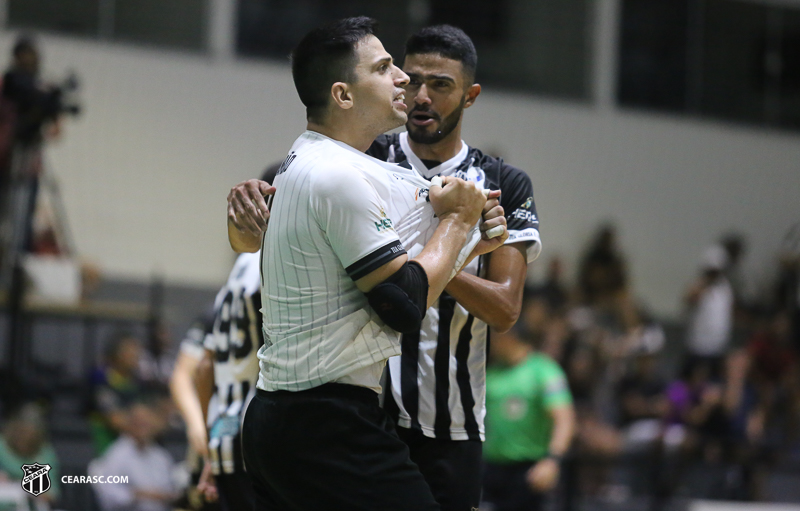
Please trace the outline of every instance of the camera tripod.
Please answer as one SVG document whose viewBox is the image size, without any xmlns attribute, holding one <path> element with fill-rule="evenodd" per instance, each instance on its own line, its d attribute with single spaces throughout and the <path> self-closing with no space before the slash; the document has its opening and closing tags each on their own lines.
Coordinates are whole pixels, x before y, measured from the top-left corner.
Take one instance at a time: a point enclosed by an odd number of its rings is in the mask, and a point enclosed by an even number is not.
<svg viewBox="0 0 800 511">
<path fill-rule="evenodd" d="M 42 144 L 16 144 L 12 150 L 10 158 L 8 186 L 0 201 L 0 290 L 5 294 L 7 311 L 9 316 L 8 329 L 10 384 L 14 391 L 19 390 L 27 365 L 27 345 L 30 341 L 26 336 L 23 324 L 26 290 L 24 258 L 31 253 L 34 231 L 34 220 L 39 200 L 46 192 L 54 209 L 52 217 L 53 228 L 61 254 L 66 255 L 72 253 L 72 245 L 66 225 L 63 203 L 55 179 L 46 172 Z"/>
</svg>

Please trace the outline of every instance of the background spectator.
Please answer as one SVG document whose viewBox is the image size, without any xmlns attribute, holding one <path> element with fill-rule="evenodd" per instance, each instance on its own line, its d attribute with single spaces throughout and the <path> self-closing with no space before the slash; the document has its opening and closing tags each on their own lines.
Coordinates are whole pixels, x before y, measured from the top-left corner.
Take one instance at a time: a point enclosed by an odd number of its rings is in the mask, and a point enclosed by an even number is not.
<svg viewBox="0 0 800 511">
<path fill-rule="evenodd" d="M 728 263 L 728 255 L 721 245 L 714 245 L 706 250 L 701 263 L 701 274 L 690 287 L 686 294 L 685 300 L 688 307 L 688 318 L 686 336 L 686 348 L 692 364 L 707 364 L 712 378 L 720 378 L 723 358 L 730 345 L 734 311 L 734 295 L 732 287 L 725 274 Z"/>
<path fill-rule="evenodd" d="M 128 476 L 128 484 L 100 484 L 93 486 L 103 511 L 167 511 L 172 509 L 171 502 L 175 500 L 178 494 L 173 479 L 174 462 L 167 451 L 154 442 L 166 424 L 154 407 L 141 403 L 135 403 L 126 412 L 126 432 L 111 444 L 103 456 L 93 461 L 89 467 L 89 474 L 99 476 Z"/>
<path fill-rule="evenodd" d="M 2 437 L 0 437 L 0 480 L 4 479 L 21 482 L 23 477 L 22 465 L 37 463 L 50 466 L 49 476 L 51 483 L 51 489 L 35 498 L 47 504 L 51 504 L 58 499 L 60 492 L 60 473 L 59 462 L 55 452 L 49 441 L 43 413 L 40 407 L 33 403 L 27 403 L 11 413 L 2 430 Z"/>
</svg>

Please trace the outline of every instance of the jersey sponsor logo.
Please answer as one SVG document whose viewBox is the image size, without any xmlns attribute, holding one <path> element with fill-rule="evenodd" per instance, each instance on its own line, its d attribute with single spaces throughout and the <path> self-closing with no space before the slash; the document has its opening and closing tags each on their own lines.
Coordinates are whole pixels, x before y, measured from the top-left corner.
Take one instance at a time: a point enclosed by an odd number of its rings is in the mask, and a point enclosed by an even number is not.
<svg viewBox="0 0 800 511">
<path fill-rule="evenodd" d="M 393 228 L 392 221 L 388 218 L 384 218 L 379 221 L 375 222 L 374 222 L 379 233 L 385 230 L 392 230 Z"/>
<path fill-rule="evenodd" d="M 393 225 L 391 219 L 387 217 L 385 211 L 381 206 L 380 212 L 382 219 L 376 222 L 374 222 L 376 226 L 378 232 L 386 231 L 389 230 L 393 230 Z"/>
<path fill-rule="evenodd" d="M 530 209 L 533 203 L 533 197 L 528 197 L 524 204 L 520 207 L 523 209 Z"/>
<path fill-rule="evenodd" d="M 21 466 L 24 474 L 21 484 L 23 490 L 35 497 L 44 493 L 51 488 L 51 482 L 48 474 L 52 467 L 47 464 L 34 463 Z"/>
<path fill-rule="evenodd" d="M 538 220 L 535 214 L 528 210 L 521 208 L 516 209 L 511 215 L 512 218 L 521 220 L 529 222 L 537 222 Z"/>
</svg>

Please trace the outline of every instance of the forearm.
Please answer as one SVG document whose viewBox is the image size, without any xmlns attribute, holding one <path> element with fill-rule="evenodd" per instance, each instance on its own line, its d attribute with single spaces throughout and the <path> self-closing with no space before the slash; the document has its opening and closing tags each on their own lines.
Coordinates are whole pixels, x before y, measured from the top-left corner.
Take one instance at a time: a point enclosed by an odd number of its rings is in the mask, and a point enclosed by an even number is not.
<svg viewBox="0 0 800 511">
<path fill-rule="evenodd" d="M 172 398 L 188 427 L 197 430 L 205 428 L 205 423 L 204 416 L 199 397 L 193 380 L 195 371 L 198 366 L 198 362 L 188 362 L 180 357 L 169 383 L 170 391 Z"/>
<path fill-rule="evenodd" d="M 549 453 L 554 456 L 562 456 L 566 454 L 571 444 L 575 431 L 575 414 L 573 406 L 569 405 L 552 411 L 553 427 L 551 438 L 549 445 Z"/>
<path fill-rule="evenodd" d="M 456 219 L 445 218 L 440 220 L 439 225 L 431 238 L 417 257 L 412 259 L 422 266 L 426 273 L 429 285 L 427 307 L 431 306 L 438 298 L 444 290 L 449 281 L 459 253 L 466 241 L 467 235 L 471 227 Z"/>
<path fill-rule="evenodd" d="M 257 252 L 261 246 L 261 236 L 256 236 L 247 232 L 243 232 L 236 228 L 229 218 L 227 225 L 228 229 L 228 236 L 230 245 L 233 250 L 238 253 L 242 253 L 246 252 L 251 253 Z"/>
<path fill-rule="evenodd" d="M 521 308 L 521 300 L 513 290 L 511 283 L 497 283 L 461 271 L 457 276 L 450 281 L 445 289 L 461 305 L 471 314 L 484 322 L 501 333 L 509 330 L 516 322 L 519 316 Z"/>
<path fill-rule="evenodd" d="M 203 421 L 204 427 L 208 416 L 208 407 L 214 391 L 214 353 L 210 350 L 205 350 L 205 356 L 198 366 L 194 382 L 201 409 Z"/>
<path fill-rule="evenodd" d="M 448 285 L 445 290 L 473 315 L 501 333 L 510 329 L 516 322 L 519 317 L 522 305 L 522 298 L 527 272 L 526 245 L 519 243 L 500 246 L 489 255 L 484 276 L 478 277 L 461 271 Z"/>
</svg>

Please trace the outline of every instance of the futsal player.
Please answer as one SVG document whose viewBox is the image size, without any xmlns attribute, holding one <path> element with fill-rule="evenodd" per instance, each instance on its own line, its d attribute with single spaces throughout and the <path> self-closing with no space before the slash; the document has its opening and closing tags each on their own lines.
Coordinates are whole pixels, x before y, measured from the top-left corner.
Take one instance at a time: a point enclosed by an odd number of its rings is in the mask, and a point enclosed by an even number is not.
<svg viewBox="0 0 800 511">
<path fill-rule="evenodd" d="M 378 405 L 379 379 L 388 358 L 399 354 L 398 331 L 417 331 L 429 305 L 434 302 L 457 268 L 458 261 L 487 201 L 480 189 L 460 179 L 446 176 L 438 187 L 402 187 L 403 176 L 362 153 L 379 134 L 406 122 L 403 86 L 408 80 L 372 33 L 373 21 L 367 18 L 349 18 L 307 33 L 292 55 L 292 73 L 298 93 L 307 110 L 308 130 L 298 138 L 277 175 L 269 228 L 263 238 L 262 265 L 265 346 L 259 351 L 260 368 L 257 394 L 249 405 L 243 428 L 243 454 L 257 494 L 258 509 L 426 510 L 439 508 L 417 467 L 408 459 L 408 450 L 395 433 L 393 423 Z M 426 195 L 439 223 L 420 253 L 410 261 L 394 227 L 406 219 L 406 213 L 426 213 L 415 207 Z M 232 226 L 228 232 L 233 248 L 252 252 L 261 246 L 261 236 Z M 508 237 L 503 227 L 503 235 L 479 249 L 492 249 Z"/>
<path fill-rule="evenodd" d="M 482 88 L 475 81 L 477 54 L 471 39 L 460 29 L 445 24 L 422 29 L 407 39 L 403 67 L 410 80 L 405 88 L 408 119 L 405 133 L 380 136 L 367 152 L 377 158 L 412 168 L 428 179 L 438 176 L 453 176 L 477 183 L 484 188 L 503 190 L 499 202 L 506 217 L 509 237 L 503 246 L 466 266 L 447 286 L 439 299 L 428 311 L 419 331 L 402 335 L 402 356 L 390 359 L 384 407 L 398 424 L 398 435 L 409 445 L 411 458 L 419 467 L 444 511 L 468 511 L 478 507 L 480 501 L 482 444 L 484 439 L 486 355 L 490 326 L 502 333 L 513 326 L 520 312 L 527 267 L 540 253 L 541 247 L 531 181 L 525 172 L 462 142 L 461 134 L 464 111 L 473 105 Z"/>
</svg>

